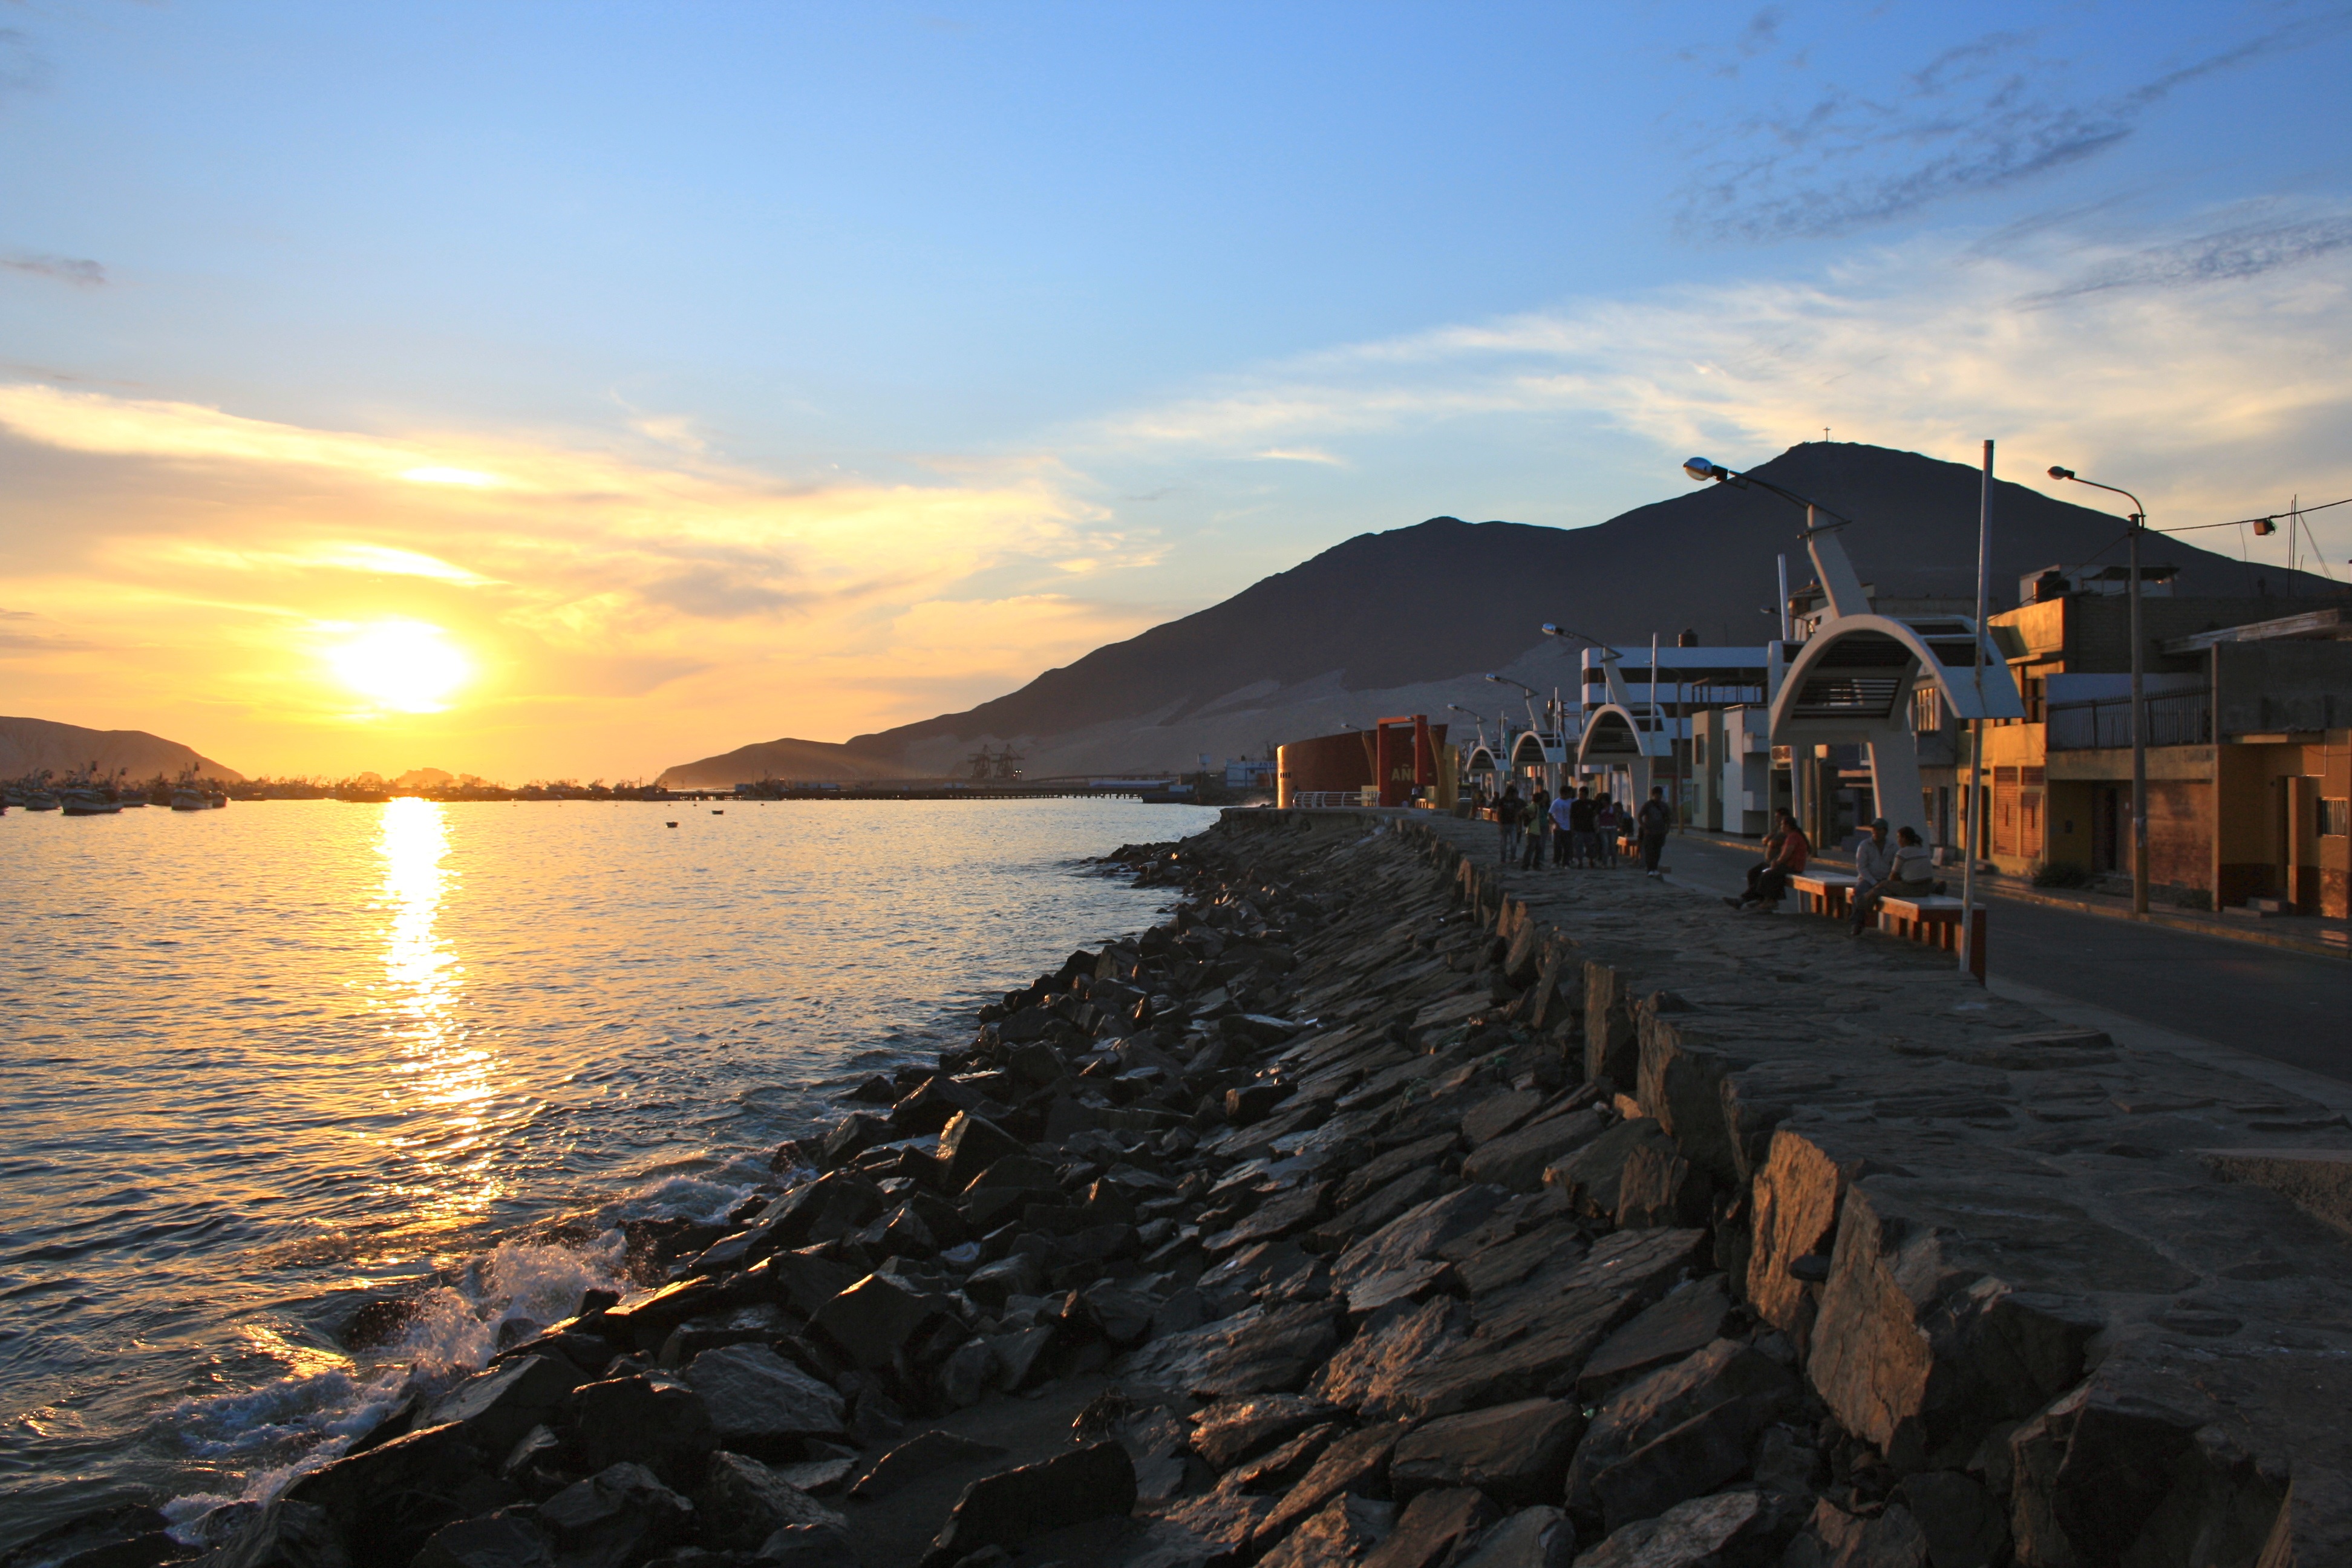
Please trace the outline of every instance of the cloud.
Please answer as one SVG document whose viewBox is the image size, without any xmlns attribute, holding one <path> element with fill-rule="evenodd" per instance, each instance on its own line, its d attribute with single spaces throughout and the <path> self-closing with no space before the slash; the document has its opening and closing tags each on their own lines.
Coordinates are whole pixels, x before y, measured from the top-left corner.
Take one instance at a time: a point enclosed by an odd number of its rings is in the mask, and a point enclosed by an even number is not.
<svg viewBox="0 0 2352 1568">
<path fill-rule="evenodd" d="M 2305 45 L 2345 26 L 2346 16 L 2333 8 L 2301 16 L 2111 91 L 2085 97 L 2077 85 L 2084 64 L 2053 52 L 2053 40 L 2042 31 L 1995 31 L 1943 50 L 1916 68 L 1868 91 L 1830 83 L 1803 99 L 1704 125 L 1692 149 L 1703 166 L 1685 188 L 1677 225 L 1687 235 L 1753 242 L 1832 236 L 1918 212 L 1949 197 L 2011 185 L 2105 153 L 2131 136 L 2146 115 L 2184 86 Z M 1758 37 L 1751 26 L 1741 58 L 1778 45 L 1777 31 Z"/>
<path fill-rule="evenodd" d="M 104 266 L 94 260 L 26 252 L 0 253 L 0 268 L 37 276 L 50 278 L 81 287 L 93 287 L 106 284 L 108 278 Z"/>
<path fill-rule="evenodd" d="M 1348 467 L 1346 459 L 1313 447 L 1293 447 L 1289 448 L 1270 448 L 1255 453 L 1255 457 L 1261 460 L 1276 460 L 1318 464 L 1338 467 Z"/>
<path fill-rule="evenodd" d="M 2352 391 L 2340 372 L 2352 342 L 2352 213 L 2311 213 L 2257 226 L 2234 222 L 2130 246 L 2101 246 L 2081 230 L 2055 228 L 1989 256 L 1959 236 L 1937 236 L 1864 254 L 1813 277 L 1675 289 L 1441 328 L 1304 356 L 1191 395 L 1109 418 L 1083 440 L 1144 458 L 1190 454 L 1241 457 L 1309 446 L 1376 462 L 1409 437 L 1476 421 L 1482 441 L 1536 440 L 1566 420 L 1611 428 L 1652 443 L 1664 457 L 1712 448 L 1770 452 L 1832 427 L 1841 437 L 1935 452 L 1964 451 L 1977 437 L 2023 437 L 2070 465 L 2095 461 L 2162 479 L 2171 516 L 2189 506 L 2245 509 L 2243 475 L 2276 476 L 2290 488 L 2352 487 Z"/>
</svg>

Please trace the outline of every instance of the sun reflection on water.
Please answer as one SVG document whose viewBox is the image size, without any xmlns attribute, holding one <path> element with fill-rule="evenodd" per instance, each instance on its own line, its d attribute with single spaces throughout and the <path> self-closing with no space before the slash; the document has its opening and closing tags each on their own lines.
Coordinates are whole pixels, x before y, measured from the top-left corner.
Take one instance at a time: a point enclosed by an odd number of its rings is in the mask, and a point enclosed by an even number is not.
<svg viewBox="0 0 2352 1568">
<path fill-rule="evenodd" d="M 442 804 L 404 797 L 384 806 L 377 849 L 384 868 L 380 904 L 386 911 L 383 1005 L 394 1047 L 395 1079 L 384 1095 L 404 1112 L 400 1128 L 386 1140 L 400 1170 L 395 1185 L 413 1207 L 412 1225 L 434 1230 L 478 1215 L 501 1195 L 489 1115 L 496 1095 L 493 1054 L 473 1044 L 457 1013 L 465 978 L 465 967 L 437 928 L 441 907 L 456 879 L 446 866 L 449 838 Z"/>
</svg>

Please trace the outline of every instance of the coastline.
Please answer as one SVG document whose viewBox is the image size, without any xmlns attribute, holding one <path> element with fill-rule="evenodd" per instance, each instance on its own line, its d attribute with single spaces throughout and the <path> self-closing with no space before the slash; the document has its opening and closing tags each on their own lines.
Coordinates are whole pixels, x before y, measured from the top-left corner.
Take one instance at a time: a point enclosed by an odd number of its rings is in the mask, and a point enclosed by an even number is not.
<svg viewBox="0 0 2352 1568">
<path fill-rule="evenodd" d="M 666 1241 L 675 1279 L 507 1344 L 481 1375 L 393 1414 L 339 1459 L 206 1531 L 222 1564 L 558 1562 L 593 1549 L 614 1564 L 1348 1562 L 1629 1563 L 1672 1525 L 1724 1563 L 1977 1534 L 1987 1542 L 2139 1527 L 2087 1514 L 2065 1470 L 2132 1452 L 2077 1413 L 2160 1383 L 2179 1346 L 2231 1363 L 2207 1387 L 2235 1414 L 2249 1469 L 2210 1496 L 2217 1525 L 2263 1540 L 2343 1522 L 2303 1478 L 2334 1446 L 2225 1342 L 2270 1330 L 2264 1355 L 2323 1377 L 2342 1352 L 2312 1328 L 2352 1298 L 2337 1238 L 2258 1187 L 2208 1184 L 2200 1236 L 2162 1247 L 2105 1175 L 2067 1189 L 2098 1213 L 2044 1214 L 2073 1251 L 1937 1219 L 1939 1184 L 2002 1146 L 2049 1165 L 2133 1133 L 2127 1175 L 2189 1169 L 2224 1073 L 2141 1060 L 1969 988 L 1928 956 L 1873 948 L 1864 963 L 1905 987 L 1899 1031 L 1823 975 L 1860 961 L 1788 921 L 1768 933 L 1640 879 L 1561 891 L 1591 907 L 1537 914 L 1473 858 L 1486 836 L 1378 813 L 1262 813 L 1112 858 L 1185 896 L 1169 924 L 1072 960 L 983 1010 L 973 1042 L 865 1085 L 825 1139 L 777 1151 L 781 1194 Z M 2292 1269 L 2180 1267 L 2183 1248 L 2227 1245 L 2231 1220 L 2312 1254 Z M 2242 1134 L 2334 1148 L 2341 1127 L 2240 1096 Z M 1813 976 L 1759 1009 L 1739 956 L 1762 946 L 1769 980 Z M 1912 1300 L 1924 1237 L 1945 1286 Z M 167 1551 L 126 1517 L 115 1552 Z"/>
</svg>

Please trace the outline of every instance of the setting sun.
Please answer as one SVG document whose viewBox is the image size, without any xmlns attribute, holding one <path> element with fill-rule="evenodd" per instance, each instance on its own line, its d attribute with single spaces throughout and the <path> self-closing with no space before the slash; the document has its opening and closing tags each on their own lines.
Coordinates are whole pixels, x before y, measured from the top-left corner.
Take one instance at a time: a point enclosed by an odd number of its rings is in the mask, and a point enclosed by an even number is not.
<svg viewBox="0 0 2352 1568">
<path fill-rule="evenodd" d="M 411 620 L 389 620 L 369 626 L 328 652 L 328 660 L 336 676 L 349 688 L 384 710 L 414 713 L 436 712 L 446 708 L 449 696 L 471 678 L 471 661 L 439 626 Z"/>
</svg>

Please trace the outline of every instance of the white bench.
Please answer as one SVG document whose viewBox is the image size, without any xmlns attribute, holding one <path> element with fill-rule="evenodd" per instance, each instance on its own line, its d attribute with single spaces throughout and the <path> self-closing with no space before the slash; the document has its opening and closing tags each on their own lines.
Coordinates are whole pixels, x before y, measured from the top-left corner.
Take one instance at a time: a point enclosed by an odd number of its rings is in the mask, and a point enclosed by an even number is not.
<svg viewBox="0 0 2352 1568">
<path fill-rule="evenodd" d="M 1946 895 L 1887 896 L 1881 898 L 1876 906 L 1878 928 L 1886 933 L 1949 952 L 1958 952 L 1963 906 L 1960 898 Z M 1969 911 L 1969 970 L 1981 982 L 1986 973 L 1986 909 L 1980 902 Z"/>
</svg>

